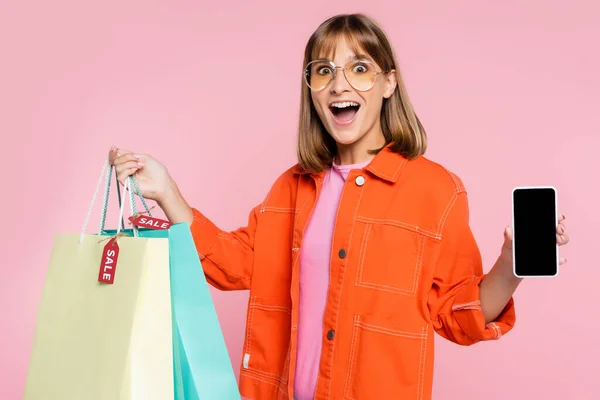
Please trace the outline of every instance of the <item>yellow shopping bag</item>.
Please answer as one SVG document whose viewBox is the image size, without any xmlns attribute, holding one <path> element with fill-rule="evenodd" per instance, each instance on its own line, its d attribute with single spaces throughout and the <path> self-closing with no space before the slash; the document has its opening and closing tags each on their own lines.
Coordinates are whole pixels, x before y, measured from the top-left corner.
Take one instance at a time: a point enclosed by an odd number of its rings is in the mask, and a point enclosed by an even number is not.
<svg viewBox="0 0 600 400">
<path fill-rule="evenodd" d="M 108 261 L 105 272 L 114 273 L 114 282 L 110 284 L 99 282 L 102 255 L 110 240 L 103 236 L 67 233 L 56 234 L 39 310 L 24 396 L 24 400 L 166 400 L 174 398 L 171 309 L 169 273 L 169 246 L 167 238 L 133 237 L 118 237 L 117 243 L 119 250 L 116 271 Z M 110 168 L 106 176 L 101 232 L 103 231 L 110 184 Z M 130 204 L 134 214 L 133 190 L 125 190 L 122 194 L 131 193 Z M 123 206 L 120 207 L 120 220 L 123 215 Z"/>
</svg>

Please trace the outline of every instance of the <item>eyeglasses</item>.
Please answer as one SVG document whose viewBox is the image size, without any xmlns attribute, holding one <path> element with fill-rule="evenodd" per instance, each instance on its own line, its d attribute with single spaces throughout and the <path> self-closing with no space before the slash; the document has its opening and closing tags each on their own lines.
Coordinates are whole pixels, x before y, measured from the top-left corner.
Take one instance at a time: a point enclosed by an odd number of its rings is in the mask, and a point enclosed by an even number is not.
<svg viewBox="0 0 600 400">
<path fill-rule="evenodd" d="M 370 90 L 374 85 L 377 77 L 385 72 L 375 70 L 375 65 L 369 61 L 365 60 L 360 60 L 352 61 L 341 67 L 335 65 L 332 61 L 325 59 L 318 59 L 307 64 L 304 73 L 304 81 L 309 88 L 315 91 L 320 91 L 329 85 L 335 78 L 338 69 L 342 69 L 345 77 L 348 82 L 355 90 L 362 91 Z"/>
</svg>

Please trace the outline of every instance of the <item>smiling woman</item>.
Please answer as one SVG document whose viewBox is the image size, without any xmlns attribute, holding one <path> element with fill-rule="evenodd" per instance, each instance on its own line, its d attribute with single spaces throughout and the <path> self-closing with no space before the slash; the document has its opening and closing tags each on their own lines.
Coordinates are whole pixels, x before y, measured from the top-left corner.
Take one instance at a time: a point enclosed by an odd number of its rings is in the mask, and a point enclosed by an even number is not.
<svg viewBox="0 0 600 400">
<path fill-rule="evenodd" d="M 367 159 L 388 144 L 397 152 L 411 159 L 424 154 L 427 144 L 426 133 L 413 108 L 400 72 L 396 69 L 397 61 L 386 35 L 370 18 L 359 18 L 345 20 L 332 18 L 324 23 L 313 33 L 306 46 L 304 58 L 305 65 L 298 139 L 298 156 L 300 165 L 308 170 L 321 171 L 329 167 L 335 155 L 344 163 L 353 164 Z M 352 104 L 351 111 L 340 112 L 331 106 L 341 103 L 348 107 L 348 101 Z M 347 144 L 352 144 L 352 151 L 347 151 Z"/>
<path fill-rule="evenodd" d="M 520 281 L 512 275 L 511 238 L 508 229 L 499 259 L 488 275 L 483 273 L 481 254 L 469 226 L 469 209 L 465 186 L 457 175 L 423 156 L 427 146 L 426 134 L 410 102 L 387 37 L 373 20 L 360 14 L 334 16 L 323 23 L 309 39 L 305 51 L 297 151 L 298 163 L 280 175 L 263 201 L 250 212 L 247 226 L 228 232 L 220 229 L 197 209 L 190 207 L 165 167 L 150 156 L 114 148 L 110 155 L 122 183 L 132 173 L 138 179 L 143 196 L 156 200 L 171 222 L 188 222 L 208 281 L 220 290 L 250 290 L 240 383 L 242 395 L 255 400 L 297 399 L 431 399 L 433 376 L 434 332 L 461 346 L 500 338 L 513 328 L 515 317 L 512 295 Z M 569 242 L 560 218 L 558 229 L 560 245 Z"/>
</svg>

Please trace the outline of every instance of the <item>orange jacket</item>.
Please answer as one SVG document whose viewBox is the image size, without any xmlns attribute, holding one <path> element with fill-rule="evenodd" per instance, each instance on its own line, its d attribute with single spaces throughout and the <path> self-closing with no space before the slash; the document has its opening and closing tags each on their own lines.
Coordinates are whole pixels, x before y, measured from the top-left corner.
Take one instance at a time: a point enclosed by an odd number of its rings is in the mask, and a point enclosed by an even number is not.
<svg viewBox="0 0 600 400">
<path fill-rule="evenodd" d="M 432 387 L 434 331 L 446 338 L 461 345 L 470 345 L 482 340 L 497 339 L 513 327 L 515 320 L 513 298 L 496 321 L 486 325 L 479 303 L 479 283 L 483 277 L 481 256 L 469 226 L 467 195 L 460 179 L 446 169 L 422 156 L 410 161 L 385 147 L 365 169 L 350 171 L 340 200 L 332 244 L 329 291 L 323 324 L 322 353 L 315 399 L 430 399 Z M 299 283 L 299 253 L 304 231 L 321 188 L 324 174 L 309 173 L 296 166 L 280 176 L 263 202 L 250 213 L 248 225 L 233 232 L 222 231 L 197 210 L 191 229 L 208 281 L 221 290 L 250 289 L 240 382 L 241 395 L 257 400 L 292 399 L 297 335 Z"/>
</svg>

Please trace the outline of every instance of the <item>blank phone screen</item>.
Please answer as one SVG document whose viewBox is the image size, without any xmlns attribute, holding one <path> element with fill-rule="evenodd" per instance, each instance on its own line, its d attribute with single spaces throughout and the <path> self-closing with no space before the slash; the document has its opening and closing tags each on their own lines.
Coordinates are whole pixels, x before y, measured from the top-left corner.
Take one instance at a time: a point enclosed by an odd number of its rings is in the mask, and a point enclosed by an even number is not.
<svg viewBox="0 0 600 400">
<path fill-rule="evenodd" d="M 551 188 L 520 188 L 513 191 L 514 243 L 514 263 L 515 274 L 522 277 L 535 276 L 554 276 L 558 273 L 557 256 L 556 229 L 556 199 L 555 190 Z"/>
</svg>

